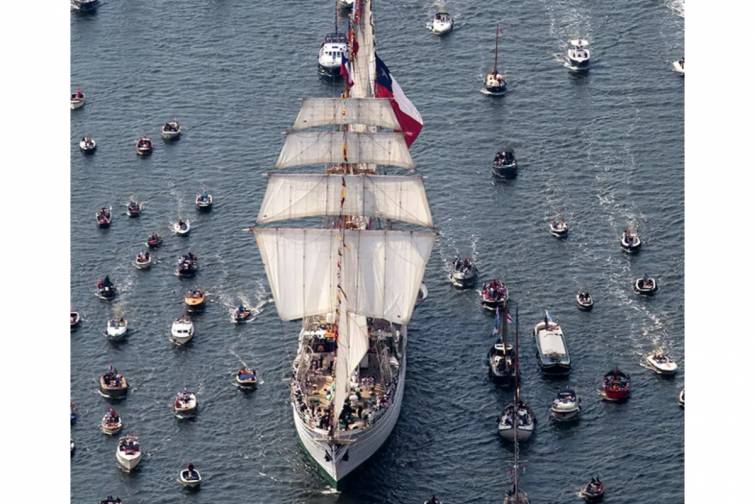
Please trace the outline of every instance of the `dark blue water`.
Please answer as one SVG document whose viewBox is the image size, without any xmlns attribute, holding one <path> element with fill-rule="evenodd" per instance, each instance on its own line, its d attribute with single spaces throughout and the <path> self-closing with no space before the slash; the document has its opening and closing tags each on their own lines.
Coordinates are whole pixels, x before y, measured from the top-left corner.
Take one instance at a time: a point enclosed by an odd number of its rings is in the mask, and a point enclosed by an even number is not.
<svg viewBox="0 0 755 504">
<path fill-rule="evenodd" d="M 511 452 L 496 436 L 496 416 L 512 395 L 488 382 L 484 357 L 490 344 L 492 319 L 481 312 L 473 291 L 457 292 L 448 285 L 443 264 L 458 252 L 477 254 L 483 276 L 504 278 L 521 307 L 523 395 L 540 418 L 536 435 L 521 451 L 526 467 L 521 481 L 534 503 L 575 503 L 578 486 L 596 472 L 605 479 L 609 503 L 683 502 L 683 414 L 674 401 L 684 381 L 683 80 L 671 71 L 671 61 L 684 55 L 682 4 L 658 0 L 608 2 L 566 1 L 446 2 L 458 24 L 448 38 L 435 38 L 424 28 L 434 9 L 430 1 L 374 1 L 379 53 L 424 117 L 425 129 L 411 151 L 423 176 L 440 236 L 425 276 L 430 295 L 412 320 L 406 391 L 401 417 L 387 444 L 334 495 L 298 446 L 288 403 L 288 378 L 299 326 L 280 322 L 272 304 L 254 322 L 236 328 L 227 312 L 240 299 L 253 304 L 266 298 L 264 270 L 253 239 L 244 229 L 254 222 L 270 169 L 303 96 L 336 96 L 340 89 L 317 77 L 316 55 L 321 37 L 333 27 L 331 2 L 163 1 L 104 2 L 96 16 L 71 16 L 71 81 L 89 94 L 86 107 L 71 114 L 72 198 L 72 302 L 85 316 L 81 328 L 71 335 L 71 396 L 79 404 L 79 420 L 71 433 L 78 445 L 71 469 L 72 503 L 94 502 L 111 493 L 130 503 L 207 502 L 418 503 L 436 493 L 448 503 L 500 503 L 508 481 Z M 129 431 L 139 435 L 147 455 L 136 474 L 126 475 L 115 467 L 115 441 L 97 430 L 107 404 L 96 392 L 96 379 L 112 361 L 133 383 L 129 397 L 117 407 Z M 546 307 L 563 325 L 575 366 L 568 381 L 545 380 L 538 371 L 530 330 Z M 196 319 L 196 336 L 189 348 L 177 349 L 168 340 L 171 321 L 182 311 L 182 292 L 197 284 L 211 295 L 207 311 Z M 583 419 L 564 429 L 549 422 L 546 411 L 558 388 L 569 383 L 583 395 Z M 596 393 L 602 374 L 616 364 L 633 376 L 633 398 L 625 405 L 602 404 Z M 501 60 L 512 91 L 501 100 L 477 92 L 492 58 L 495 24 L 502 25 Z M 595 67 L 586 78 L 570 76 L 559 59 L 568 39 L 579 35 L 591 40 Z M 513 143 L 521 168 L 517 181 L 493 185 L 487 168 L 497 145 Z M 660 379 L 641 366 L 641 357 L 659 344 L 682 364 L 676 379 Z M 177 422 L 168 408 L 172 396 L 185 385 L 197 390 L 201 410 L 196 421 Z M 149 271 L 138 271 L 129 264 L 153 229 L 165 235 L 159 263 Z M 258 367 L 263 382 L 255 393 L 246 396 L 232 386 L 232 373 L 243 362 Z M 113 347 L 102 334 L 111 313 L 124 313 L 134 330 L 127 343 Z M 616 241 L 626 223 L 638 224 L 645 242 L 641 254 L 630 258 L 620 252 Z M 175 482 L 180 466 L 193 461 L 206 479 L 200 492 L 186 495 Z M 202 267 L 193 282 L 173 276 L 175 257 L 190 250 L 199 256 Z M 630 291 L 631 280 L 647 272 L 657 276 L 661 289 L 654 299 L 639 299 Z M 108 305 L 93 296 L 95 279 L 107 272 L 122 290 L 116 302 Z M 167 146 L 159 140 L 159 124 L 175 117 L 185 126 L 182 140 Z M 547 234 L 547 218 L 563 212 L 571 227 L 568 240 L 560 242 Z M 577 312 L 573 295 L 581 285 L 590 288 L 597 302 L 593 313 Z M 194 193 L 207 188 L 217 199 L 211 214 L 199 215 L 193 207 Z M 156 140 L 155 152 L 147 160 L 136 157 L 132 144 L 144 133 Z M 193 220 L 190 238 L 170 236 L 168 225 L 178 214 Z M 96 228 L 94 210 L 110 203 L 116 216 L 109 231 Z M 143 217 L 127 220 L 124 208 L 131 194 L 146 202 Z M 81 156 L 76 142 L 87 132 L 99 142 L 95 156 Z"/>
</svg>

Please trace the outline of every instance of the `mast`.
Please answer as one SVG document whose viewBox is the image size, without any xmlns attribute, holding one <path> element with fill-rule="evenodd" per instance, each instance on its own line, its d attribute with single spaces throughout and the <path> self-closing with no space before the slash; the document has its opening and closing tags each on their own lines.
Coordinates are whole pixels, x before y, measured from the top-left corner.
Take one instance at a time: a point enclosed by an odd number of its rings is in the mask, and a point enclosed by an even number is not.
<svg viewBox="0 0 755 504">
<path fill-rule="evenodd" d="M 493 75 L 498 73 L 497 69 L 498 59 L 499 36 L 500 30 L 500 25 L 497 25 L 496 34 L 495 54 L 494 61 L 494 65 L 492 71 Z"/>
<path fill-rule="evenodd" d="M 514 397 L 515 406 L 514 413 L 515 411 L 514 423 L 515 429 L 518 423 L 518 407 L 520 399 L 520 382 L 519 359 L 519 335 L 518 312 L 518 302 L 515 309 L 515 315 L 516 319 L 515 326 L 515 352 L 514 356 L 515 368 L 515 399 Z M 515 438 L 516 436 L 516 430 L 515 432 Z"/>
</svg>

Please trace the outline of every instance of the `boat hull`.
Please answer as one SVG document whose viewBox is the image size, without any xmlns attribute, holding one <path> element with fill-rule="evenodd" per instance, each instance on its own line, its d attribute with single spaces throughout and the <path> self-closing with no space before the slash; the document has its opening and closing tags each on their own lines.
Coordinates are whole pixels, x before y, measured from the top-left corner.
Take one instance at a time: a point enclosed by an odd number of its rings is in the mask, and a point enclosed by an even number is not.
<svg viewBox="0 0 755 504">
<path fill-rule="evenodd" d="M 618 402 L 623 402 L 628 400 L 631 394 L 629 390 L 610 390 L 604 388 L 601 393 L 603 399 L 607 401 Z"/>
<path fill-rule="evenodd" d="M 515 178 L 518 173 L 518 164 L 515 162 L 508 164 L 499 166 L 494 164 L 492 167 L 492 174 L 499 178 Z"/>
<path fill-rule="evenodd" d="M 141 450 L 135 454 L 131 455 L 127 455 L 123 454 L 120 450 L 116 450 L 116 459 L 118 463 L 126 472 L 130 472 L 136 469 L 140 462 L 142 457 Z"/>
</svg>

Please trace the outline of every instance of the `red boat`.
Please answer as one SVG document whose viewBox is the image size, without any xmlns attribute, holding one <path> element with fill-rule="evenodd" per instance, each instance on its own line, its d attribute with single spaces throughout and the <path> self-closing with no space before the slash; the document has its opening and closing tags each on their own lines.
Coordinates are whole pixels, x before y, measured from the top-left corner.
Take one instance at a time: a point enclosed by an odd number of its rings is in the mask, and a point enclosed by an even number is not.
<svg viewBox="0 0 755 504">
<path fill-rule="evenodd" d="M 484 283 L 480 292 L 481 298 L 481 305 L 484 309 L 495 312 L 497 308 L 502 308 L 508 303 L 508 290 L 504 282 L 498 279 L 494 279 Z"/>
<path fill-rule="evenodd" d="M 602 388 L 602 395 L 605 400 L 620 402 L 628 399 L 631 391 L 630 377 L 617 368 L 615 368 L 604 375 L 604 378 Z"/>
<path fill-rule="evenodd" d="M 111 222 L 111 212 L 110 208 L 104 207 L 96 211 L 96 219 L 99 227 L 109 227 Z"/>
</svg>

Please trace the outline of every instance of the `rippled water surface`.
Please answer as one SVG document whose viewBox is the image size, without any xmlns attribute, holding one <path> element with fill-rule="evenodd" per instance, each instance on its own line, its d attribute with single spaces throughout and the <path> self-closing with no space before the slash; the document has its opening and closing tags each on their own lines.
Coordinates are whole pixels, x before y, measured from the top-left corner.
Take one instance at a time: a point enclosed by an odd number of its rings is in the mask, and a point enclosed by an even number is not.
<svg viewBox="0 0 755 504">
<path fill-rule="evenodd" d="M 492 319 L 481 312 L 473 291 L 453 291 L 445 277 L 444 263 L 458 252 L 476 254 L 484 277 L 502 276 L 521 306 L 523 395 L 539 417 L 536 435 L 521 451 L 526 466 L 521 481 L 534 503 L 575 503 L 578 486 L 596 472 L 607 482 L 607 503 L 683 502 L 683 414 L 674 401 L 684 381 L 683 172 L 683 79 L 671 72 L 671 61 L 683 56 L 683 2 L 666 0 L 600 2 L 555 0 L 487 2 L 447 1 L 457 29 L 441 40 L 424 28 L 435 7 L 430 1 L 374 1 L 379 53 L 424 117 L 425 129 L 411 150 L 425 181 L 440 236 L 425 275 L 430 295 L 412 319 L 406 391 L 400 420 L 384 448 L 346 481 L 341 493 L 332 493 L 298 444 L 288 403 L 287 383 L 299 325 L 280 322 L 271 303 L 255 322 L 236 327 L 229 322 L 229 309 L 240 300 L 253 304 L 266 300 L 264 270 L 253 239 L 243 228 L 253 224 L 272 164 L 303 96 L 336 96 L 340 89 L 318 77 L 315 66 L 320 38 L 333 27 L 332 2 L 254 2 L 235 0 L 106 0 L 95 16 L 71 16 L 72 82 L 89 94 L 86 107 L 71 114 L 72 300 L 85 319 L 71 338 L 71 396 L 79 404 L 79 421 L 71 430 L 78 447 L 71 468 L 72 503 L 88 503 L 113 493 L 129 503 L 206 502 L 419 503 L 435 492 L 447 503 L 500 503 L 509 477 L 510 449 L 498 440 L 495 417 L 512 395 L 488 382 L 485 361 Z M 96 378 L 112 361 L 133 383 L 128 398 L 117 406 L 129 431 L 139 435 L 147 455 L 136 474 L 127 475 L 116 469 L 115 441 L 97 430 L 107 404 L 96 392 Z M 574 365 L 569 381 L 546 380 L 539 373 L 529 332 L 546 307 L 564 326 Z M 189 347 L 177 350 L 168 340 L 171 321 L 182 311 L 182 292 L 195 284 L 209 291 L 210 305 L 196 320 L 197 335 Z M 547 420 L 547 407 L 560 386 L 569 383 L 583 395 L 583 419 L 576 425 L 561 429 Z M 482 76 L 491 63 L 496 22 L 502 23 L 501 57 L 512 91 L 501 100 L 479 94 Z M 602 374 L 616 364 L 633 376 L 634 395 L 626 405 L 603 404 L 596 394 Z M 561 63 L 567 39 L 583 35 L 592 42 L 594 68 L 587 77 L 571 77 Z M 487 168 L 498 144 L 514 144 L 521 168 L 517 181 L 493 185 Z M 659 345 L 668 349 L 682 364 L 676 379 L 660 379 L 641 366 L 641 355 Z M 197 391 L 201 410 L 195 421 L 178 422 L 168 409 L 173 394 L 186 384 Z M 150 271 L 138 271 L 129 264 L 153 229 L 165 235 L 158 262 Z M 125 313 L 134 330 L 126 343 L 113 347 L 102 334 L 110 313 Z M 258 368 L 263 382 L 255 393 L 246 396 L 232 386 L 232 373 L 243 361 Z M 641 254 L 630 258 L 618 251 L 620 230 L 629 222 L 639 225 L 645 242 Z M 184 493 L 175 482 L 179 468 L 191 460 L 207 478 L 198 494 Z M 176 256 L 190 250 L 199 256 L 202 268 L 194 281 L 179 280 L 171 273 Z M 93 296 L 95 278 L 107 272 L 122 290 L 116 302 L 107 305 Z M 629 282 L 646 272 L 657 276 L 661 289 L 655 299 L 637 299 Z M 159 141 L 159 124 L 175 117 L 184 125 L 184 136 L 172 146 Z M 547 218 L 563 212 L 571 227 L 569 239 L 561 243 L 547 234 Z M 579 286 L 589 286 L 597 302 L 593 313 L 578 312 L 573 297 Z M 217 200 L 211 214 L 197 214 L 192 199 L 200 188 L 210 190 Z M 169 234 L 168 225 L 179 214 L 192 220 L 192 236 L 182 239 Z M 94 224 L 94 210 L 109 203 L 115 210 L 112 228 L 102 231 Z M 138 159 L 132 145 L 144 133 L 157 141 L 152 157 Z M 142 218 L 126 219 L 124 207 L 131 194 L 146 202 Z M 76 143 L 87 132 L 99 142 L 95 156 L 82 156 Z"/>
</svg>

